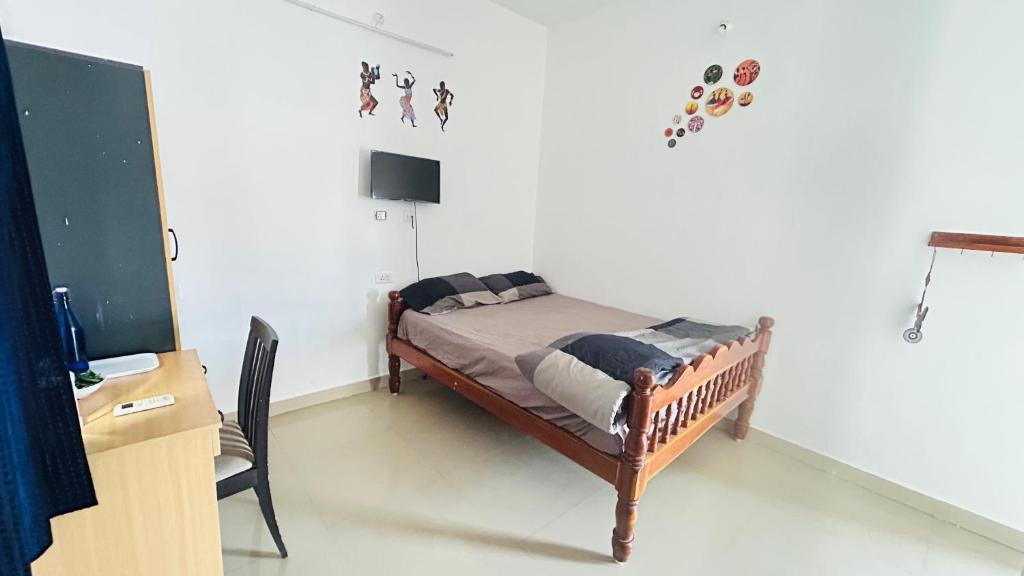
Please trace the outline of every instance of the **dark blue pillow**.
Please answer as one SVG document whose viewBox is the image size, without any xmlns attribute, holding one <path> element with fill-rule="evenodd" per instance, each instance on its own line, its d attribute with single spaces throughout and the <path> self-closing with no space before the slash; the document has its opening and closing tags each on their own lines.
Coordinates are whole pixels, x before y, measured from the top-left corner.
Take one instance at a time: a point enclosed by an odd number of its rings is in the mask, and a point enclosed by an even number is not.
<svg viewBox="0 0 1024 576">
<path fill-rule="evenodd" d="M 483 305 L 501 303 L 501 299 L 494 294 L 476 277 L 468 273 L 460 273 L 455 275 L 427 278 L 419 281 L 407 287 L 400 292 L 402 299 L 414 310 L 432 315 L 448 313 L 455 310 Z"/>
</svg>

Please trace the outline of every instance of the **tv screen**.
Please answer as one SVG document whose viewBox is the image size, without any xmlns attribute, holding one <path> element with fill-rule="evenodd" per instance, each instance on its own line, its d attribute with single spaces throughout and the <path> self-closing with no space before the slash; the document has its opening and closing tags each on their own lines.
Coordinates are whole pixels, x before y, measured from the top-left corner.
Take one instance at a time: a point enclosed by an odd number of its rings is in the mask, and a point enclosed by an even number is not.
<svg viewBox="0 0 1024 576">
<path fill-rule="evenodd" d="M 439 161 L 377 151 L 371 151 L 371 170 L 370 185 L 372 198 L 377 199 L 404 200 L 440 204 L 440 165 Z"/>
</svg>

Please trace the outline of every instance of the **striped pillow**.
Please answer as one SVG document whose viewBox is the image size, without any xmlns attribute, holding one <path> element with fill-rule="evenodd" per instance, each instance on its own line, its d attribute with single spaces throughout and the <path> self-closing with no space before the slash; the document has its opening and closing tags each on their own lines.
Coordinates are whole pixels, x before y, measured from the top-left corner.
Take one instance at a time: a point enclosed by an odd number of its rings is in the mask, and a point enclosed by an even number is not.
<svg viewBox="0 0 1024 576">
<path fill-rule="evenodd" d="M 501 299 L 494 294 L 476 277 L 468 273 L 461 273 L 453 275 L 440 277 L 426 278 L 407 287 L 400 292 L 402 299 L 414 310 L 431 315 L 445 314 L 460 309 L 484 305 L 501 303 Z"/>
<path fill-rule="evenodd" d="M 518 271 L 512 273 L 491 275 L 479 278 L 483 284 L 501 299 L 502 303 L 507 303 L 528 298 L 551 294 L 552 290 L 545 282 L 542 277 L 523 271 Z"/>
</svg>

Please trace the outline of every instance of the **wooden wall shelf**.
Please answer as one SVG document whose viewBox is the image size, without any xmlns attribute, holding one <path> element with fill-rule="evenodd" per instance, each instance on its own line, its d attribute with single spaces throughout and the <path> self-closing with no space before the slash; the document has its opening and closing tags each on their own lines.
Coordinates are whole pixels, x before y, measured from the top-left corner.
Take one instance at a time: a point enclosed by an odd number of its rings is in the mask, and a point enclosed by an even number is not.
<svg viewBox="0 0 1024 576">
<path fill-rule="evenodd" d="M 940 248 L 947 248 L 988 252 L 1024 254 L 1024 237 L 1001 236 L 940 232 L 933 232 L 929 242 L 929 246 Z"/>
</svg>

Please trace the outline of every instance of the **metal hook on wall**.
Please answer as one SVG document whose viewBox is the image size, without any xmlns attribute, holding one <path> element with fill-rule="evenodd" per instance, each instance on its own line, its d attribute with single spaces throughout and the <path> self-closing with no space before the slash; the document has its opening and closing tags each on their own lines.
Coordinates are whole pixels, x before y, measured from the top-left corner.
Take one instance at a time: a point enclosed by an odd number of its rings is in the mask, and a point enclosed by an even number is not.
<svg viewBox="0 0 1024 576">
<path fill-rule="evenodd" d="M 925 283 L 921 298 L 917 306 L 915 321 L 913 327 L 909 328 L 903 332 L 903 338 L 907 343 L 914 344 L 918 343 L 923 339 L 922 326 L 925 319 L 929 311 L 929 307 L 925 307 L 924 304 L 928 288 L 931 282 L 935 262 L 937 253 L 937 249 L 933 247 L 933 253 L 929 270 L 925 280 Z"/>
</svg>

